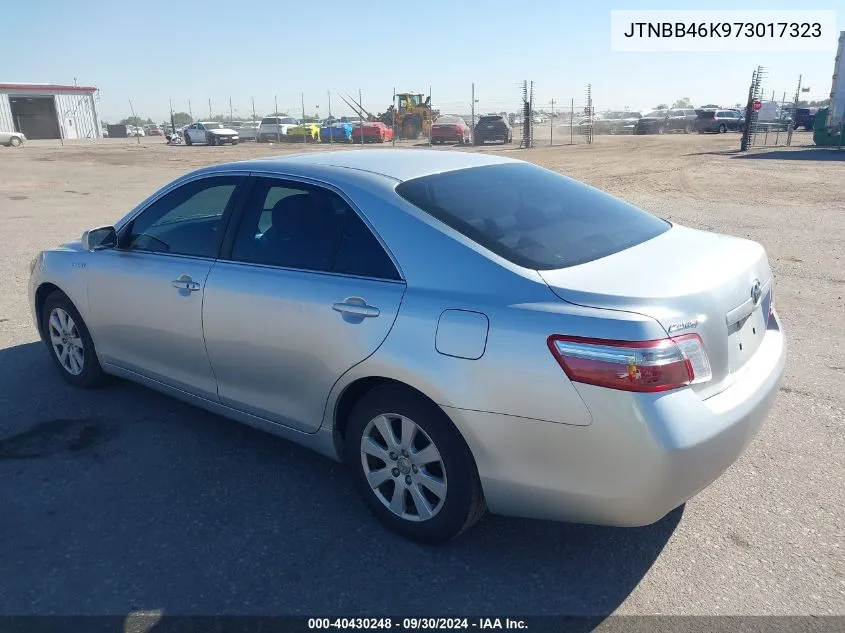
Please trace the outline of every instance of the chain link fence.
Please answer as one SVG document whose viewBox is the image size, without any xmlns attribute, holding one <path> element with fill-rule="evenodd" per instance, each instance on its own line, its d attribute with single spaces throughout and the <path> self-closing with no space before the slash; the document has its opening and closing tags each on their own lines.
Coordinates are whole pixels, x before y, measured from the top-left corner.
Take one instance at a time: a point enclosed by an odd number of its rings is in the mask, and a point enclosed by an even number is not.
<svg viewBox="0 0 845 633">
<path fill-rule="evenodd" d="M 800 87 L 771 87 L 764 68 L 756 69 L 746 103 L 693 106 L 688 100 L 670 101 L 652 108 L 629 107 L 627 96 L 606 92 L 587 84 L 576 94 L 563 98 L 553 84 L 525 80 L 514 84 L 509 97 L 491 97 L 482 84 L 467 83 L 464 98 L 439 99 L 437 86 L 418 87 L 415 93 L 371 94 L 357 88 L 312 94 L 301 93 L 298 99 L 281 100 L 276 96 L 237 96 L 218 103 L 210 99 L 176 98 L 166 104 L 168 115 L 155 117 L 130 105 L 133 126 L 126 135 L 170 135 L 194 122 L 215 121 L 239 131 L 240 141 L 258 140 L 262 120 L 271 118 L 296 120 L 273 127 L 278 131 L 261 140 L 278 143 L 347 144 L 374 142 L 404 147 L 420 147 L 445 144 L 462 145 L 475 142 L 496 117 L 508 121 L 508 135 L 482 144 L 492 147 L 499 144 L 511 149 L 588 145 L 602 137 L 621 136 L 655 132 L 637 121 L 657 111 L 681 110 L 692 118 L 690 113 L 716 109 L 739 113 L 743 121 L 726 129 L 743 131 L 743 145 L 758 147 L 813 144 L 812 115 L 816 109 L 803 107 L 808 100 L 825 98 Z M 432 136 L 431 128 L 439 121 L 454 123 L 460 130 L 447 139 Z M 698 129 L 692 120 L 686 128 Z M 601 143 L 617 142 L 609 138 Z"/>
</svg>

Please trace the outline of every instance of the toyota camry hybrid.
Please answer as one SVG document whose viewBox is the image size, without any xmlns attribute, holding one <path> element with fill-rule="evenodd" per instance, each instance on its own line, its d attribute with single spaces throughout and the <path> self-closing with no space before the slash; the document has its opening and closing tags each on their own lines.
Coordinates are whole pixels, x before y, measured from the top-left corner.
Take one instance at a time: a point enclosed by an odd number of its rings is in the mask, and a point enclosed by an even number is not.
<svg viewBox="0 0 845 633">
<path fill-rule="evenodd" d="M 366 506 L 389 528 L 415 541 L 442 542 L 468 529 L 488 510 L 498 514 L 620 526 L 652 524 L 710 484 L 743 453 L 773 403 L 786 363 L 785 335 L 774 307 L 773 278 L 765 250 L 756 242 L 676 225 L 584 184 L 529 163 L 485 154 L 394 149 L 325 152 L 212 166 L 184 175 L 142 202 L 113 225 L 86 230 L 80 240 L 41 252 L 32 262 L 28 296 L 38 330 L 60 374 L 72 385 L 94 387 L 110 375 L 129 379 L 233 419 L 300 443 L 347 465 Z"/>
</svg>

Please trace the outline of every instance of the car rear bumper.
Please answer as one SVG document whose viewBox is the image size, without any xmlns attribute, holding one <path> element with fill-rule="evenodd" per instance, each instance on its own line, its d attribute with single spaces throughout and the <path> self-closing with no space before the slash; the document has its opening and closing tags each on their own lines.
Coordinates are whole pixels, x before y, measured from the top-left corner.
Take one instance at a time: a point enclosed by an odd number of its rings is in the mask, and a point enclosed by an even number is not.
<svg viewBox="0 0 845 633">
<path fill-rule="evenodd" d="M 586 426 L 565 425 L 523 418 L 444 407 L 464 437 L 475 458 L 490 512 L 515 516 L 621 526 L 642 526 L 657 521 L 709 485 L 740 457 L 761 425 L 775 399 L 786 365 L 786 346 L 782 331 L 776 326 L 769 330 L 758 351 L 742 370 L 742 376 L 728 389 L 704 401 L 689 387 L 660 394 L 636 394 L 580 384 L 575 385 L 593 415 L 593 423 Z"/>
</svg>

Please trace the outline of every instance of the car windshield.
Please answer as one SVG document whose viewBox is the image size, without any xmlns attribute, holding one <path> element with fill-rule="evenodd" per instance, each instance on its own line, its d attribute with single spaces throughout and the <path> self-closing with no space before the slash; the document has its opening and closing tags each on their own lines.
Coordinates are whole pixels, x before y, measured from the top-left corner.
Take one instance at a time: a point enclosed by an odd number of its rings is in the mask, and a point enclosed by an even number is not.
<svg viewBox="0 0 845 633">
<path fill-rule="evenodd" d="M 666 110 L 656 110 L 644 115 L 647 117 L 662 117 L 666 116 Z"/>
<path fill-rule="evenodd" d="M 284 124 L 290 124 L 295 125 L 299 123 L 300 122 L 296 119 L 292 117 L 283 117 L 279 119 L 279 123 Z"/>
<path fill-rule="evenodd" d="M 210 130 L 218 129 L 222 129 L 222 124 L 215 122 L 203 122 L 202 124 L 205 129 Z"/>
<path fill-rule="evenodd" d="M 456 116 L 446 115 L 447 116 L 442 116 L 436 119 L 435 124 L 446 124 L 457 125 L 463 123 L 463 121 L 460 117 Z"/>
<path fill-rule="evenodd" d="M 496 123 L 502 121 L 502 116 L 483 116 L 479 118 L 479 123 Z"/>
<path fill-rule="evenodd" d="M 426 176 L 400 183 L 395 190 L 403 198 L 485 248 L 519 266 L 540 270 L 558 269 L 592 261 L 631 247 L 657 236 L 670 228 L 669 223 L 610 195 L 559 174 L 531 164 L 512 163 L 471 168 Z"/>
</svg>

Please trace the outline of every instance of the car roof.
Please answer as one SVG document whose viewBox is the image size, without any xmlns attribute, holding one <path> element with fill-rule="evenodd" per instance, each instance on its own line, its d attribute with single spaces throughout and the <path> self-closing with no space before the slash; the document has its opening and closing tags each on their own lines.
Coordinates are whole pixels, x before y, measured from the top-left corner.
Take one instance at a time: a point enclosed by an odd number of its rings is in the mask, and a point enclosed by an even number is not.
<svg viewBox="0 0 845 633">
<path fill-rule="evenodd" d="M 378 174 L 402 181 L 438 173 L 479 166 L 499 164 L 519 161 L 489 154 L 446 151 L 409 149 L 367 149 L 361 150 L 331 151 L 265 158 L 253 162 L 265 169 L 274 164 L 278 165 L 280 170 L 292 166 L 319 166 L 348 168 Z"/>
</svg>

